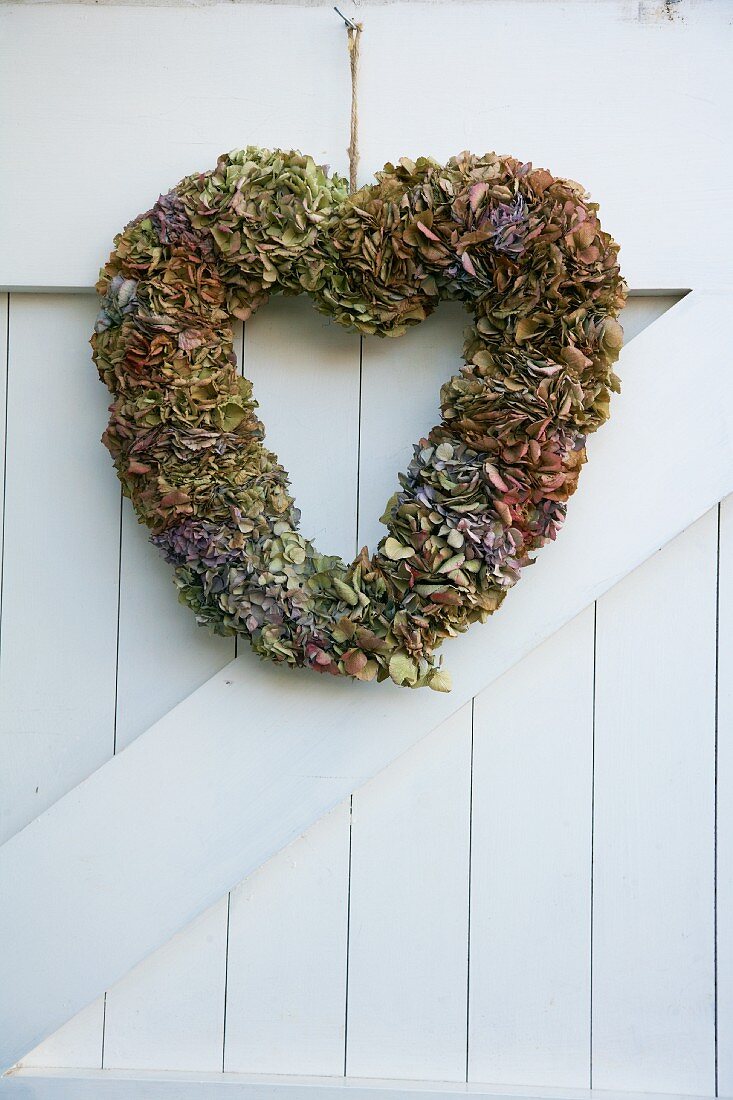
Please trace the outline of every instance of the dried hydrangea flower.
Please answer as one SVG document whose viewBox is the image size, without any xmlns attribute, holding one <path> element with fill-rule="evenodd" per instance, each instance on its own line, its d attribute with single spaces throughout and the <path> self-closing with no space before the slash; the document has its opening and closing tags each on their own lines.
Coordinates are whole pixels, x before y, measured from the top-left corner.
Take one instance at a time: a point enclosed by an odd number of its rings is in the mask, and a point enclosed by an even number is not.
<svg viewBox="0 0 733 1100">
<path fill-rule="evenodd" d="M 510 157 L 462 153 L 443 166 L 428 158 L 386 165 L 374 184 L 349 196 L 346 181 L 298 153 L 250 147 L 222 156 L 211 172 L 190 175 L 120 233 L 97 286 L 102 299 L 92 343 L 95 362 L 114 399 L 105 437 L 125 492 L 173 569 L 181 600 L 214 632 L 243 635 L 263 658 L 324 673 L 449 690 L 451 680 L 435 660 L 440 643 L 495 612 L 538 548 L 556 536 L 585 458 L 585 438 L 605 421 L 618 380 L 612 370 L 624 336 L 617 318 L 626 296 L 613 239 L 600 227 L 596 207 L 578 185 Z M 287 473 L 266 446 L 250 382 L 237 375 L 231 318 L 247 319 L 273 293 L 309 293 L 317 309 L 362 333 L 396 337 L 422 320 L 444 299 L 461 300 L 474 315 L 461 369 L 441 390 L 441 420 L 419 444 L 383 517 L 387 532 L 372 556 L 365 548 L 351 565 L 320 553 L 298 530 L 300 516 L 289 491 Z"/>
</svg>

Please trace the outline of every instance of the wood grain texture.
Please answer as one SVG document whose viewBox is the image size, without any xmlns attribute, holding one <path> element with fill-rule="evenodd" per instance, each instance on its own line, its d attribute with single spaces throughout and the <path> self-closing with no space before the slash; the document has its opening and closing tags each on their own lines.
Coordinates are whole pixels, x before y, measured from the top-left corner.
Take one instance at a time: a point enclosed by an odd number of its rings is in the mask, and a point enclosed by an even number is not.
<svg viewBox="0 0 733 1100">
<path fill-rule="evenodd" d="M 459 1080 L 465 1079 L 471 759 L 471 706 L 470 702 L 353 796 L 352 853 L 350 903 L 348 1026 L 346 1072 L 351 1077 L 373 1076 Z"/>
<path fill-rule="evenodd" d="M 666 1090 L 712 1095 L 715 1085 L 714 867 L 717 509 L 713 509 L 680 538 L 632 574 L 598 602 L 597 634 L 593 894 L 593 1087 L 604 1089 Z"/>
<path fill-rule="evenodd" d="M 232 892 L 229 937 L 225 1062 L 226 1072 L 341 1075 L 344 1063 L 349 873 L 349 804 L 347 800 L 317 823 Z"/>
<path fill-rule="evenodd" d="M 593 440 L 593 454 L 561 540 L 547 550 L 489 627 L 475 630 L 450 646 L 456 687 L 449 698 L 334 681 L 327 684 L 248 660 L 235 661 L 33 825 L 0 848 L 0 880 L 10 902 L 0 916 L 3 935 L 28 944 L 28 951 L 2 959 L 1 991 L 14 990 L 13 1000 L 2 1003 L 3 1058 L 13 1061 L 249 873 L 499 675 L 728 491 L 733 467 L 730 401 L 723 396 L 731 385 L 722 352 L 726 345 L 725 296 L 692 294 L 629 345 L 623 359 L 625 392 L 617 402 L 614 428 Z M 617 476 L 641 437 L 651 440 L 643 482 Z M 698 384 L 692 392 L 684 382 L 694 359 Z M 62 886 L 66 901 L 63 911 L 54 904 Z"/>
<path fill-rule="evenodd" d="M 590 1002 L 591 866 L 593 749 L 594 606 L 590 607 L 476 698 L 474 717 L 473 817 L 471 894 L 469 1080 L 576 1088 L 587 1086 L 590 1078 Z"/>
</svg>

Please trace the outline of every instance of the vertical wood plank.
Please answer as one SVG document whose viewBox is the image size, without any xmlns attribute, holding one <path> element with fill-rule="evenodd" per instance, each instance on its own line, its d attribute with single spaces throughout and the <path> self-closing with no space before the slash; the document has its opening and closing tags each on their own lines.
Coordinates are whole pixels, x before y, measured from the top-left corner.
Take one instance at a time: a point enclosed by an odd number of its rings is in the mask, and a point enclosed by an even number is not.
<svg viewBox="0 0 733 1100">
<path fill-rule="evenodd" d="M 718 1096 L 733 1095 L 733 495 L 721 503 L 720 514 L 718 676 L 717 811 L 717 1002 L 718 1015 L 717 1040 Z"/>
<path fill-rule="evenodd" d="M 107 400 L 90 360 L 88 341 L 97 307 L 93 296 L 12 295 L 8 374 L 6 475 L 0 719 L 3 747 L 3 767 L 0 771 L 0 839 L 6 839 L 99 766 L 111 754 L 113 740 L 119 546 L 119 488 L 98 439 L 106 421 Z"/>
<path fill-rule="evenodd" d="M 110 757 L 113 747 L 119 545 L 119 489 L 99 438 L 105 424 L 107 400 L 91 362 L 88 345 L 97 303 L 92 295 L 13 295 L 3 348 L 8 350 L 3 579 L 0 664 L 0 733 L 3 763 L 0 773 L 0 840 L 10 836 Z M 101 1065 L 103 997 L 27 1056 L 25 1065 L 97 1067 Z"/>
<path fill-rule="evenodd" d="M 354 1076 L 464 1080 L 466 1060 L 466 1034 L 471 744 L 471 708 L 470 703 L 353 796 L 352 855 L 349 956 L 347 1074 Z"/>
<path fill-rule="evenodd" d="M 593 931 L 593 1087 L 708 1095 L 714 1091 L 714 888 L 715 658 L 717 510 L 713 510 L 598 601 L 597 631 Z"/>
<path fill-rule="evenodd" d="M 590 883 L 591 851 L 594 607 L 590 607 L 475 699 L 470 954 L 469 1080 L 511 1084 L 588 1088 L 590 1064 Z"/>
<path fill-rule="evenodd" d="M 315 541 L 321 552 L 342 555 L 348 562 L 354 557 L 359 421 L 360 338 L 316 313 L 309 299 L 303 298 L 274 298 L 245 325 L 245 373 L 254 384 L 254 391 L 267 432 L 266 442 L 289 472 L 297 505 L 302 511 L 301 533 Z"/>
<path fill-rule="evenodd" d="M 231 893 L 227 992 L 225 1070 L 254 1073 L 337 1075 L 343 1073 L 346 975 L 347 913 L 349 863 L 349 802 L 334 810 Z"/>
</svg>

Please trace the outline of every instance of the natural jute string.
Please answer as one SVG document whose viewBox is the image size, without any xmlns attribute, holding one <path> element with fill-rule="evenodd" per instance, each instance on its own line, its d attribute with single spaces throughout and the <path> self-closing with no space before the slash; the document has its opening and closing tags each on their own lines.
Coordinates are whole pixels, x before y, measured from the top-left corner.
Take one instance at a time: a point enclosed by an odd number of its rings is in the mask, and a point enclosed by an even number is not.
<svg viewBox="0 0 733 1100">
<path fill-rule="evenodd" d="M 357 24 L 345 19 L 350 63 L 351 85 L 350 142 L 348 148 L 350 179 L 350 191 L 354 192 L 357 188 L 357 176 L 359 160 L 358 127 L 358 73 L 360 38 L 363 28 L 362 24 Z"/>
</svg>

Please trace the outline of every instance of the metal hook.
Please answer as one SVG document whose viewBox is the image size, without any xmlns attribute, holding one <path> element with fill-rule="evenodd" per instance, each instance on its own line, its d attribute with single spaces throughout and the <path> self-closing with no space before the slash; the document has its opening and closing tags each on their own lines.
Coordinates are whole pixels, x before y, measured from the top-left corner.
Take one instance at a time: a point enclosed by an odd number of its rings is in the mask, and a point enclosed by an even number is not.
<svg viewBox="0 0 733 1100">
<path fill-rule="evenodd" d="M 334 10 L 342 19 L 348 28 L 356 32 L 358 29 L 357 25 L 350 19 L 341 12 L 338 7 L 334 6 Z"/>
</svg>

